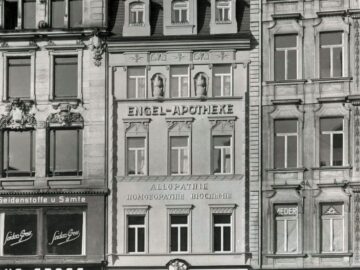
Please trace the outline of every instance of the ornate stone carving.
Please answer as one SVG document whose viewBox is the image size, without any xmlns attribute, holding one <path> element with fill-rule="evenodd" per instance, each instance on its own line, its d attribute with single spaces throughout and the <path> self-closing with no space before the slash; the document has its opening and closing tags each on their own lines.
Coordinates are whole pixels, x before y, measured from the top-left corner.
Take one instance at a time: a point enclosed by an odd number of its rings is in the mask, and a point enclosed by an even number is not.
<svg viewBox="0 0 360 270">
<path fill-rule="evenodd" d="M 195 87 L 196 95 L 199 97 L 205 97 L 207 94 L 208 78 L 206 74 L 202 72 L 199 72 L 195 77 Z"/>
<path fill-rule="evenodd" d="M 156 73 L 152 78 L 151 80 L 152 84 L 152 91 L 153 97 L 157 98 L 161 98 L 164 96 L 165 82 L 165 76 L 160 73 Z"/>
<path fill-rule="evenodd" d="M 194 52 L 193 57 L 194 60 L 199 61 L 204 61 L 209 60 L 210 56 L 209 58 L 209 53 L 207 52 Z"/>
<path fill-rule="evenodd" d="M 229 130 L 233 131 L 235 126 L 236 117 L 235 116 L 233 117 L 208 117 L 211 125 L 212 129 L 219 129 L 220 131 L 224 131 Z"/>
<path fill-rule="evenodd" d="M 146 215 L 150 207 L 147 205 L 143 205 L 145 206 L 125 206 L 125 214 L 128 215 Z"/>
<path fill-rule="evenodd" d="M 3 128 L 17 129 L 34 128 L 36 125 L 35 113 L 32 112 L 33 103 L 32 101 L 28 102 L 23 101 L 19 99 L 14 99 L 10 104 L 6 106 L 5 114 L 2 115 L 0 121 L 0 127 Z"/>
<path fill-rule="evenodd" d="M 168 269 L 169 270 L 187 270 L 189 269 L 189 265 L 186 261 L 179 259 L 172 259 L 174 260 L 170 260 L 166 265 L 166 266 Z"/>
<path fill-rule="evenodd" d="M 54 105 L 55 108 L 59 111 L 55 113 L 51 113 L 48 117 L 46 121 L 48 126 L 60 126 L 64 127 L 77 126 L 83 126 L 84 122 L 84 120 L 81 114 L 77 112 L 72 112 L 73 106 L 69 104 L 64 104 L 62 103 L 58 105 Z"/>
<path fill-rule="evenodd" d="M 153 61 L 166 61 L 167 59 L 167 55 L 164 53 L 152 53 L 150 56 L 150 60 Z"/>
<path fill-rule="evenodd" d="M 101 64 L 102 56 L 106 48 L 106 43 L 99 37 L 98 33 L 94 33 L 94 35 L 91 40 L 90 50 L 92 51 L 93 56 L 94 64 L 99 67 Z"/>
<path fill-rule="evenodd" d="M 166 118 L 166 121 L 168 126 L 168 130 L 171 131 L 176 132 L 180 132 L 184 131 L 186 132 L 190 132 L 193 120 L 195 119 L 191 117 L 188 118 Z"/>
<path fill-rule="evenodd" d="M 134 53 L 134 55 L 129 58 L 137 63 L 142 59 L 145 58 L 136 53 L 135 55 Z"/>
</svg>

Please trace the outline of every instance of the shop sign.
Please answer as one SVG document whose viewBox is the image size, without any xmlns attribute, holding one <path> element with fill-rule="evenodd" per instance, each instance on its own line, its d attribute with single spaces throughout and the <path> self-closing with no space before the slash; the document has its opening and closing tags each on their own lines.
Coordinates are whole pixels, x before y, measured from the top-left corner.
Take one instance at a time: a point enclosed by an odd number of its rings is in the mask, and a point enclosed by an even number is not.
<svg viewBox="0 0 360 270">
<path fill-rule="evenodd" d="M 298 210 L 297 206 L 291 205 L 282 205 L 280 206 L 276 206 L 276 215 L 279 216 L 296 216 L 298 212 Z"/>
<path fill-rule="evenodd" d="M 39 205 L 44 204 L 73 204 L 86 203 L 87 201 L 85 196 L 66 196 L 62 195 L 60 196 L 14 196 L 10 197 L 6 196 L 0 196 L 0 205 L 24 205 L 35 204 Z"/>
</svg>

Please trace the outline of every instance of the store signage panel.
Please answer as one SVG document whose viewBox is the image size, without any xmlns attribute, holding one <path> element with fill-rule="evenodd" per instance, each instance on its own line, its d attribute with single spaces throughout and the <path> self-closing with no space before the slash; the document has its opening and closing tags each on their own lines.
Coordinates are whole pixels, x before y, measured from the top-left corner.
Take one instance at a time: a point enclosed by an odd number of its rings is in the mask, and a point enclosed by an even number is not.
<svg viewBox="0 0 360 270">
<path fill-rule="evenodd" d="M 25 205 L 34 204 L 38 205 L 45 204 L 43 205 L 54 204 L 65 204 L 63 205 L 72 204 L 87 203 L 87 200 L 85 196 L 66 196 L 62 195 L 60 196 L 14 196 L 10 197 L 6 196 L 0 196 L 0 205 Z"/>
<path fill-rule="evenodd" d="M 83 214 L 78 214 L 73 213 L 71 214 L 47 214 L 47 254 L 56 255 L 69 255 L 82 254 L 82 239 L 83 233 L 82 229 L 83 225 Z"/>
<path fill-rule="evenodd" d="M 6 214 L 5 219 L 4 233 L 3 246 L 3 251 L 4 255 L 35 255 L 37 248 L 37 234 L 36 236 L 37 228 L 37 214 Z"/>
</svg>

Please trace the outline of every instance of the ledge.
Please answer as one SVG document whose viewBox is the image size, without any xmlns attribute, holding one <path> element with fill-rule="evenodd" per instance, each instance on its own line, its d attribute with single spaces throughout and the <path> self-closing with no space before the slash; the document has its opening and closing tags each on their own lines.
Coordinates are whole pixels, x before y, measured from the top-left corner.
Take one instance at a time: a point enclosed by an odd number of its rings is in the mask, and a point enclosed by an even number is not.
<svg viewBox="0 0 360 270">
<path fill-rule="evenodd" d="M 302 99 L 274 99 L 276 100 L 271 100 L 272 104 L 277 105 L 298 105 L 302 103 Z"/>
<path fill-rule="evenodd" d="M 215 100 L 213 101 L 224 100 L 242 100 L 244 96 L 237 96 L 217 97 L 212 97 L 203 96 L 199 97 L 195 97 L 177 98 L 169 98 L 165 97 L 161 98 L 161 102 L 180 101 L 192 101 L 196 102 L 201 101 L 201 102 L 206 101 L 210 101 Z M 115 100 L 118 102 L 126 102 L 128 103 L 135 102 L 133 103 L 140 102 L 158 103 L 160 98 L 156 98 L 150 97 L 148 98 L 138 98 L 120 99 L 116 98 Z"/>
<path fill-rule="evenodd" d="M 265 84 L 270 84 L 268 85 L 276 84 L 274 85 L 278 84 L 280 85 L 297 84 L 303 84 L 307 82 L 307 80 L 305 79 L 298 79 L 294 80 L 281 80 L 273 81 L 275 80 L 265 81 Z"/>
<path fill-rule="evenodd" d="M 338 16 L 345 16 L 346 14 L 346 10 L 336 10 L 334 11 L 326 11 L 316 12 L 317 16 L 320 17 Z"/>
<path fill-rule="evenodd" d="M 301 19 L 302 15 L 299 13 L 287 13 L 283 14 L 274 14 L 270 16 L 275 20 L 293 19 Z"/>
<path fill-rule="evenodd" d="M 328 82 L 332 83 L 335 82 L 347 82 L 352 80 L 354 78 L 350 77 L 336 77 L 332 78 L 314 78 L 310 80 L 313 82 L 325 83 Z"/>
<path fill-rule="evenodd" d="M 345 187 L 348 183 L 347 181 L 343 181 L 343 182 L 325 183 L 320 183 L 316 185 L 320 188 L 336 187 Z"/>
<path fill-rule="evenodd" d="M 225 180 L 234 181 L 240 181 L 245 178 L 243 174 L 232 174 L 230 175 L 192 175 L 170 176 L 116 176 L 116 180 L 119 182 L 161 182 L 192 181 L 227 181 Z"/>
<path fill-rule="evenodd" d="M 337 97 L 323 97 L 317 98 L 317 99 L 319 103 L 323 103 L 340 102 L 344 102 L 346 101 L 346 97 L 344 96 L 339 96 Z"/>
<path fill-rule="evenodd" d="M 300 185 L 289 184 L 285 184 L 283 185 L 272 185 L 270 186 L 274 189 L 301 189 L 301 185 L 299 184 Z"/>
<path fill-rule="evenodd" d="M 360 105 L 360 95 L 350 95 L 348 96 L 347 96 L 346 100 L 350 102 L 354 105 Z"/>
<path fill-rule="evenodd" d="M 359 19 L 360 17 L 360 9 L 348 9 L 348 13 L 351 17 L 355 19 Z"/>
<path fill-rule="evenodd" d="M 307 257 L 307 254 L 299 253 L 301 254 L 265 254 L 265 257 L 274 258 L 299 258 L 303 257 L 301 258 Z"/>
<path fill-rule="evenodd" d="M 8 46 L 7 42 L 0 45 L 0 51 L 34 51 L 39 49 L 39 47 L 35 44 L 30 44 L 27 46 Z"/>
<path fill-rule="evenodd" d="M 310 169 L 315 170 L 343 170 L 352 169 L 352 166 L 322 166 L 320 167 L 313 167 Z"/>
<path fill-rule="evenodd" d="M 298 167 L 300 168 L 279 168 L 269 169 L 265 169 L 266 171 L 271 172 L 285 172 L 283 173 L 288 172 L 303 172 L 307 170 L 307 169 L 303 167 Z"/>
<path fill-rule="evenodd" d="M 309 254 L 313 257 L 321 257 L 325 258 L 342 257 L 349 257 L 353 256 L 353 253 L 349 252 L 347 253 L 319 253 Z"/>
</svg>

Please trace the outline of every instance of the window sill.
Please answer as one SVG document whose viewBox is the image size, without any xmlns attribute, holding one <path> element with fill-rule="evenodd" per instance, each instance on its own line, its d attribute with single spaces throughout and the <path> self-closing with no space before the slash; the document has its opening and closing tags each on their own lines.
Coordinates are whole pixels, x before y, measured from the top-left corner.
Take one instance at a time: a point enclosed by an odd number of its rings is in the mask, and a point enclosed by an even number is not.
<svg viewBox="0 0 360 270">
<path fill-rule="evenodd" d="M 291 172 L 303 172 L 307 170 L 306 168 L 302 167 L 297 167 L 293 168 L 280 168 L 266 169 L 266 171 L 271 172 L 281 172 L 279 173 L 284 172 L 282 173 Z"/>
<path fill-rule="evenodd" d="M 269 81 L 265 81 L 265 84 L 272 85 L 281 85 L 298 84 L 303 84 L 307 82 L 307 80 L 305 79 L 294 79 L 290 80 L 283 80 Z"/>
<path fill-rule="evenodd" d="M 332 252 L 334 253 L 315 253 L 310 255 L 313 257 L 320 257 L 325 258 L 342 257 L 349 257 L 353 256 L 353 253 L 349 252 L 338 253 Z"/>
<path fill-rule="evenodd" d="M 181 97 L 167 98 L 169 97 L 163 98 L 155 98 L 151 97 L 147 98 L 134 98 L 118 99 L 115 101 L 122 102 L 157 102 L 176 101 L 205 101 L 218 100 L 222 100 L 243 99 L 243 97 L 241 96 L 221 96 L 211 97 L 205 96 L 201 96 L 199 97 Z"/>
<path fill-rule="evenodd" d="M 302 99 L 277 99 L 275 100 L 271 100 L 272 104 L 277 105 L 298 105 L 302 103 Z"/>
<path fill-rule="evenodd" d="M 313 170 L 345 170 L 352 169 L 352 166 L 322 166 L 320 167 L 316 167 L 310 168 Z"/>
<path fill-rule="evenodd" d="M 296 253 L 292 254 L 288 253 L 290 254 L 265 254 L 265 257 L 272 258 L 303 258 L 307 257 L 307 254 L 300 253 Z"/>
<path fill-rule="evenodd" d="M 352 77 L 334 77 L 332 78 L 314 78 L 310 80 L 313 82 L 325 83 L 328 82 L 348 82 L 352 80 Z"/>
<path fill-rule="evenodd" d="M 232 21 L 216 21 L 215 24 L 221 25 L 232 24 Z"/>
</svg>

